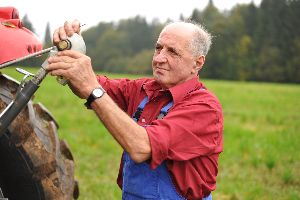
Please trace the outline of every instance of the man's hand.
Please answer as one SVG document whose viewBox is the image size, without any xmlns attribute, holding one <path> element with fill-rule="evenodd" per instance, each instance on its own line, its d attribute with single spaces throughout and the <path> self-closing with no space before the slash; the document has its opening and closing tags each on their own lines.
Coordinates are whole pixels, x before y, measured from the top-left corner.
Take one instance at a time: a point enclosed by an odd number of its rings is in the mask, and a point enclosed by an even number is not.
<svg viewBox="0 0 300 200">
<path fill-rule="evenodd" d="M 99 87 L 99 84 L 93 71 L 91 64 L 91 59 L 87 56 L 81 53 L 74 51 L 68 50 L 58 52 L 57 56 L 50 57 L 48 60 L 49 65 L 48 65 L 47 69 L 51 75 L 56 76 L 61 76 L 69 81 L 69 85 L 72 91 L 79 97 L 85 99 L 89 96 L 91 92 L 94 88 Z"/>
<path fill-rule="evenodd" d="M 66 21 L 64 24 L 64 26 L 60 27 L 54 31 L 53 38 L 53 43 L 56 44 L 60 41 L 63 40 L 67 39 L 67 37 L 71 37 L 74 33 L 80 33 L 80 22 L 78 20 L 74 20 L 73 22 Z"/>
</svg>

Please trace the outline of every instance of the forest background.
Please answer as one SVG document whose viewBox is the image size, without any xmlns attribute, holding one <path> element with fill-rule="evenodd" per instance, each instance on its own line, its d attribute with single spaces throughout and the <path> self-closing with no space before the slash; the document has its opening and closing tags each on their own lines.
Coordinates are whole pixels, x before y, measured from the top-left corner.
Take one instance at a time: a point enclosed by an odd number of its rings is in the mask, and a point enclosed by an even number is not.
<svg viewBox="0 0 300 200">
<path fill-rule="evenodd" d="M 300 0 L 262 0 L 260 5 L 256 7 L 255 3 L 235 5 L 231 10 L 221 11 L 214 5 L 213 0 L 210 0 L 207 6 L 202 10 L 195 8 L 190 16 L 185 17 L 182 15 L 178 16 L 180 20 L 185 20 L 190 19 L 204 25 L 208 31 L 212 33 L 213 37 L 213 44 L 211 49 L 207 56 L 205 65 L 200 73 L 202 78 L 249 81 L 281 82 L 290 83 L 300 83 Z M 134 17 L 120 20 L 116 22 L 100 22 L 95 26 L 85 30 L 82 34 L 87 46 L 87 55 L 91 57 L 93 66 L 95 71 L 122 73 L 144 74 L 147 75 L 152 73 L 151 62 L 155 43 L 159 33 L 164 25 L 171 21 L 160 22 L 159 20 L 153 19 L 150 23 L 142 16 L 139 15 Z M 52 33 L 50 29 L 50 24 L 48 23 L 45 30 L 44 47 L 50 46 Z M 34 66 L 39 66 L 44 57 L 23 62 L 23 65 Z M 27 13 L 22 19 L 25 26 L 34 32 L 34 26 L 30 21 Z"/>
</svg>

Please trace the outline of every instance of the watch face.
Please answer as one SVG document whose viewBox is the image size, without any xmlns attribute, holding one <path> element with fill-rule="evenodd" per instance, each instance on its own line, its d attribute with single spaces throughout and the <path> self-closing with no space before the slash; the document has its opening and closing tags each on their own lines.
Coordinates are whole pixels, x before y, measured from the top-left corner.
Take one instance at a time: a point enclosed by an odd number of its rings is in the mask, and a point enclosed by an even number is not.
<svg viewBox="0 0 300 200">
<path fill-rule="evenodd" d="M 94 97 L 97 98 L 101 97 L 103 94 L 104 93 L 103 90 L 99 89 L 101 88 L 97 88 L 92 91 L 94 92 L 92 92 Z"/>
</svg>

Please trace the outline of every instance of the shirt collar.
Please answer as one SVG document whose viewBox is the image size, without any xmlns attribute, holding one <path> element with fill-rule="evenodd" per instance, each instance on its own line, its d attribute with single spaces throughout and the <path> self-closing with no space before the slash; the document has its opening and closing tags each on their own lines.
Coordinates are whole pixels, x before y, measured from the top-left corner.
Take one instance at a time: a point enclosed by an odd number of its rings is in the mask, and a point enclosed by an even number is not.
<svg viewBox="0 0 300 200">
<path fill-rule="evenodd" d="M 147 91 L 153 91 L 160 90 L 162 89 L 160 85 L 153 79 L 151 79 L 151 80 L 143 84 L 143 88 L 146 92 L 147 94 Z"/>
<path fill-rule="evenodd" d="M 182 100 L 188 94 L 193 91 L 198 89 L 203 86 L 202 85 L 199 81 L 199 77 L 198 76 L 196 77 L 191 79 L 187 81 L 177 85 L 169 89 L 171 93 L 173 98 L 174 104 L 176 104 Z"/>
<path fill-rule="evenodd" d="M 202 83 L 199 82 L 199 78 L 198 76 L 196 77 L 191 79 L 166 90 L 164 91 L 172 93 L 171 94 L 175 105 L 178 101 L 179 102 L 189 93 L 202 87 L 203 87 Z M 150 81 L 143 84 L 143 88 L 145 91 L 148 97 L 151 97 L 154 93 L 156 91 L 162 91 L 163 89 L 154 79 Z"/>
</svg>

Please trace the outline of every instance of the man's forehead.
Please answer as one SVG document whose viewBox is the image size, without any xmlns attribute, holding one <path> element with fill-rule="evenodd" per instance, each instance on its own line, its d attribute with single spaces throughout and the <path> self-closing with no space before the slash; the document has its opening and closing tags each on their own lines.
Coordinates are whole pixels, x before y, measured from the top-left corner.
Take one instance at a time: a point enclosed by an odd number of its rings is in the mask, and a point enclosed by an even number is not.
<svg viewBox="0 0 300 200">
<path fill-rule="evenodd" d="M 163 28 L 162 32 L 169 31 L 177 33 L 181 35 L 187 34 L 188 35 L 192 35 L 195 31 L 197 27 L 194 24 L 182 22 L 176 22 L 172 23 L 164 27 L 164 30 Z"/>
<path fill-rule="evenodd" d="M 159 36 L 158 40 L 157 41 L 158 44 L 165 45 L 172 47 L 184 46 L 184 47 L 189 44 L 190 39 L 191 39 L 190 35 L 186 34 L 187 33 L 183 33 L 180 31 L 178 32 L 177 30 L 169 29 L 164 29 Z"/>
</svg>

